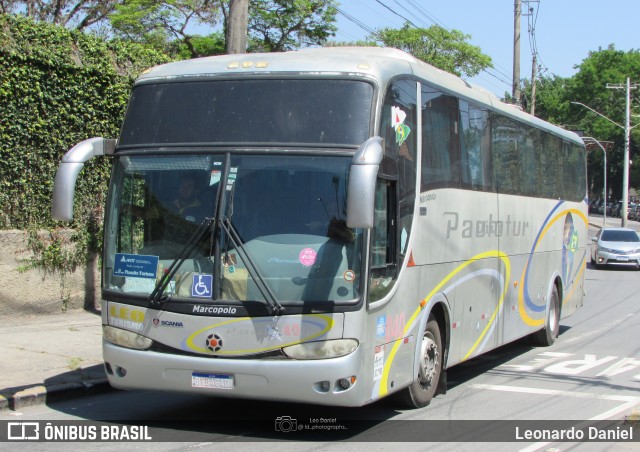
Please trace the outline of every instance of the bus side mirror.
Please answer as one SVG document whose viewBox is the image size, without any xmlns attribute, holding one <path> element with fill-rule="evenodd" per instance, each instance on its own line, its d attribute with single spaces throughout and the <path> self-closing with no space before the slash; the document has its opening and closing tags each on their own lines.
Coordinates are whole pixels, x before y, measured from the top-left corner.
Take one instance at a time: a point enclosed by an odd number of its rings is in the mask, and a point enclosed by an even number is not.
<svg viewBox="0 0 640 452">
<path fill-rule="evenodd" d="M 116 139 L 107 139 L 99 137 L 83 141 L 71 148 L 63 157 L 57 171 L 54 184 L 52 204 L 52 216 L 54 220 L 69 221 L 73 219 L 73 210 L 75 187 L 77 178 L 79 173 L 83 167 L 85 162 L 96 156 L 109 155 L 113 155 L 116 143 Z"/>
<path fill-rule="evenodd" d="M 354 156 L 350 167 L 347 197 L 347 226 L 350 228 L 365 228 L 369 229 L 373 228 L 374 222 L 374 208 L 376 181 L 380 164 L 384 155 L 383 144 L 383 139 L 376 136 L 369 139 L 360 145 Z"/>
</svg>

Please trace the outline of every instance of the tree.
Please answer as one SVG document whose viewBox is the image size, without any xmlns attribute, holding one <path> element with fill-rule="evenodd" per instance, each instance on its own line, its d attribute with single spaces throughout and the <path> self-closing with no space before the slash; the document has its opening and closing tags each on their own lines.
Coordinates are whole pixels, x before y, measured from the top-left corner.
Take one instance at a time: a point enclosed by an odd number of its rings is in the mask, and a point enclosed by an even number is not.
<svg viewBox="0 0 640 452">
<path fill-rule="evenodd" d="M 330 37 L 334 36 L 337 29 L 334 25 L 337 13 L 335 0 L 250 0 L 249 22 L 250 51 L 262 51 L 271 52 L 291 50 L 314 45 L 323 45 Z"/>
<path fill-rule="evenodd" d="M 607 155 L 607 183 L 614 199 L 620 199 L 622 191 L 624 140 L 624 130 L 585 108 L 570 102 L 579 102 L 585 104 L 619 124 L 625 124 L 625 100 L 624 91 L 607 89 L 607 83 L 626 83 L 626 78 L 630 77 L 633 82 L 640 82 L 640 51 L 634 50 L 627 52 L 616 50 L 613 44 L 606 48 L 591 52 L 576 68 L 576 74 L 568 79 L 555 76 L 542 78 L 537 82 L 536 95 L 536 116 L 569 129 L 583 131 L 586 136 L 590 136 L 602 141 L 612 141 L 613 145 Z M 593 158 L 589 157 L 588 172 L 590 185 L 593 189 L 593 195 L 599 197 L 600 189 L 603 185 L 603 157 L 595 154 Z M 631 167 L 630 178 L 631 187 L 640 187 L 640 173 L 634 166 L 640 159 L 638 155 L 640 132 L 640 128 L 632 129 L 630 155 L 634 163 Z M 530 84 L 525 81 L 524 97 L 530 96 Z M 632 99 L 632 111 L 638 111 L 638 102 Z"/>
<path fill-rule="evenodd" d="M 74 28 L 79 30 L 83 30 L 89 27 L 105 20 L 107 16 L 111 13 L 119 2 L 114 0 L 0 0 L 0 12 L 4 14 L 18 14 L 26 16 L 40 22 L 46 22 L 61 25 L 67 28 Z"/>
<path fill-rule="evenodd" d="M 571 105 L 567 96 L 567 87 L 569 80 L 565 78 L 555 75 L 543 76 L 536 82 L 536 116 L 542 118 L 551 123 L 565 125 L 570 115 Z M 524 111 L 529 111 L 531 99 L 531 84 L 529 80 L 523 80 L 523 86 L 521 103 Z M 573 127 L 569 124 L 568 127 Z"/>
<path fill-rule="evenodd" d="M 368 40 L 390 47 L 406 51 L 415 57 L 445 71 L 455 74 L 459 76 L 464 75 L 470 77 L 477 75 L 482 70 L 492 66 L 491 58 L 481 52 L 480 48 L 467 42 L 470 36 L 456 30 L 448 30 L 436 25 L 426 28 L 417 28 L 407 23 L 400 29 L 385 28 L 378 30 L 370 36 Z"/>
<path fill-rule="evenodd" d="M 229 0 L 125 0 L 110 17 L 114 30 L 119 34 L 135 41 L 152 43 L 156 48 L 163 47 L 172 49 L 185 47 L 191 51 L 190 57 L 195 57 L 220 53 L 219 36 L 227 37 L 227 26 L 229 18 Z M 249 5 L 248 46 L 250 52 L 265 51 L 269 52 L 289 50 L 311 45 L 321 45 L 331 36 L 335 34 L 336 28 L 334 24 L 336 15 L 335 0 L 251 0 Z M 209 27 L 217 32 L 209 36 L 212 46 L 196 46 L 197 36 L 189 33 L 190 26 L 195 23 Z"/>
<path fill-rule="evenodd" d="M 606 89 L 607 83 L 625 83 L 628 76 L 634 82 L 640 82 L 640 50 L 620 51 L 612 44 L 607 48 L 592 52 L 576 67 L 578 71 L 567 83 L 567 100 L 585 104 L 619 124 L 624 126 L 625 118 L 625 90 Z M 578 105 L 572 105 L 570 112 L 575 123 L 588 135 L 600 140 L 613 141 L 613 147 L 607 156 L 608 170 L 607 182 L 615 199 L 620 199 L 622 194 L 624 143 L 624 129 Z M 639 148 L 640 130 L 636 128 L 631 130 L 630 158 L 636 161 Z M 638 187 L 640 183 L 633 170 L 630 174 L 630 187 Z M 639 106 L 637 100 L 632 100 L 632 112 L 637 112 Z"/>
<path fill-rule="evenodd" d="M 181 48 L 189 51 L 188 57 L 196 57 L 212 54 L 210 50 L 218 48 L 218 40 L 215 35 L 211 35 L 208 41 L 190 34 L 187 30 L 191 24 L 196 23 L 215 24 L 221 10 L 214 0 L 124 0 L 109 17 L 113 29 L 116 34 L 137 42 L 144 42 L 165 50 Z"/>
</svg>

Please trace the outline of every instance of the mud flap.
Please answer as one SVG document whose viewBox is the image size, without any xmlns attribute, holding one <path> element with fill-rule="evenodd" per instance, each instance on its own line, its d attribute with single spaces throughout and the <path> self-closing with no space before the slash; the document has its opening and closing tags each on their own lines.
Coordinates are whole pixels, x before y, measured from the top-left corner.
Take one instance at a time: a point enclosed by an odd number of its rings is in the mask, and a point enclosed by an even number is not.
<svg viewBox="0 0 640 452">
<path fill-rule="evenodd" d="M 438 384 L 435 395 L 446 394 L 447 390 L 447 371 L 442 371 L 440 377 Z"/>
</svg>

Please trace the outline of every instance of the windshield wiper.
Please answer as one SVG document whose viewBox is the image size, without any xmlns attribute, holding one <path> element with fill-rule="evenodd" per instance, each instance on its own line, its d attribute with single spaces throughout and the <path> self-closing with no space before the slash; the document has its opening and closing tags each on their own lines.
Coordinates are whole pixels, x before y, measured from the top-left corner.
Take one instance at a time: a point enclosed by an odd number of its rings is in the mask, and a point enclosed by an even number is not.
<svg viewBox="0 0 640 452">
<path fill-rule="evenodd" d="M 236 183 L 234 179 L 232 186 L 227 190 L 229 193 L 226 200 L 226 205 L 222 200 L 220 211 L 225 213 L 218 216 L 218 220 L 219 228 L 225 231 L 227 238 L 227 245 L 225 248 L 225 258 L 228 262 L 228 248 L 229 240 L 238 253 L 247 270 L 254 281 L 258 289 L 263 297 L 271 315 L 279 315 L 283 313 L 284 308 L 278 301 L 271 289 L 266 282 L 255 263 L 247 251 L 241 238 L 231 220 L 234 208 L 234 198 Z M 230 156 L 228 156 L 226 169 L 224 173 L 224 184 L 221 186 L 227 188 L 230 170 Z M 218 262 L 222 262 L 222 253 L 220 252 L 215 255 Z M 222 274 L 221 270 L 218 274 Z"/>
<path fill-rule="evenodd" d="M 214 222 L 214 218 L 206 217 L 186 242 L 178 255 L 157 282 L 149 298 L 150 304 L 157 305 L 167 300 L 165 296 L 163 299 L 163 295 L 170 282 L 173 278 L 186 259 L 188 259 L 200 241 L 210 229 Z"/>
<path fill-rule="evenodd" d="M 279 303 L 274 294 L 266 282 L 252 259 L 246 249 L 241 239 L 231 221 L 231 219 L 226 216 L 219 221 L 220 227 L 224 230 L 228 238 L 244 263 L 246 268 L 264 299 L 271 315 L 281 315 L 284 311 L 284 307 Z"/>
</svg>

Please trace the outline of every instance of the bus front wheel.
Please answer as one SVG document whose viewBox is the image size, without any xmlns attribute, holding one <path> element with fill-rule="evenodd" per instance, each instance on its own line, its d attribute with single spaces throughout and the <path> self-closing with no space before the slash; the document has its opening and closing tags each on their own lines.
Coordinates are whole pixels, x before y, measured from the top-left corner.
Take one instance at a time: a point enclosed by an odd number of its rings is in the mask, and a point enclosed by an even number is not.
<svg viewBox="0 0 640 452">
<path fill-rule="evenodd" d="M 409 386 L 398 392 L 395 399 L 404 406 L 411 408 L 420 408 L 428 405 L 436 393 L 442 370 L 443 353 L 442 342 L 439 325 L 434 317 L 430 315 L 420 346 L 420 360 L 417 379 Z"/>
</svg>

